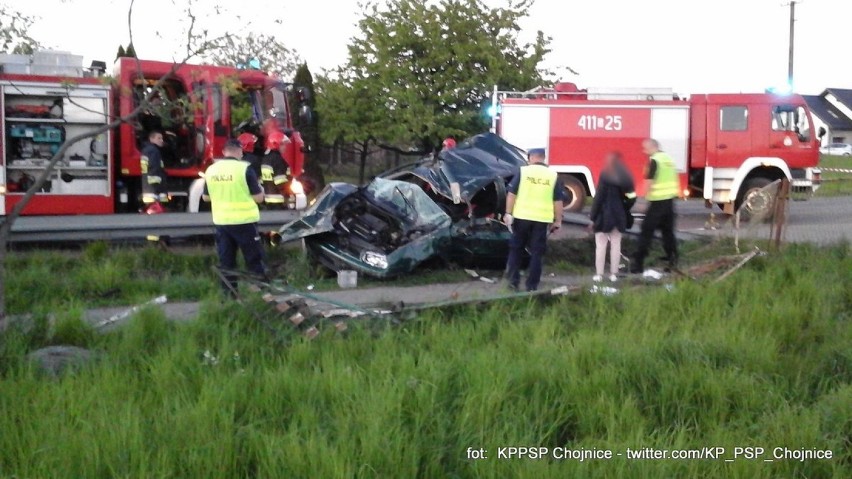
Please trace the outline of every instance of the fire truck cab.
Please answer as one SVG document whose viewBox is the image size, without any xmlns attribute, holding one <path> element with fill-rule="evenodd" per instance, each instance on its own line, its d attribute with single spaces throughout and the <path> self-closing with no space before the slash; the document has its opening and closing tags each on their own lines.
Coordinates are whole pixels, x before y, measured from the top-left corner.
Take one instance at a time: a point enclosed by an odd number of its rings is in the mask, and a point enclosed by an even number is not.
<svg viewBox="0 0 852 479">
<path fill-rule="evenodd" d="M 492 126 L 495 132 L 522 149 L 547 147 L 550 167 L 559 173 L 568 193 L 567 211 L 580 211 L 586 197 L 595 195 L 595 186 L 607 153 L 620 151 L 635 180 L 638 194 L 644 194 L 644 177 L 648 160 L 642 153 L 641 142 L 647 138 L 655 138 L 674 159 L 681 178 L 682 196 L 701 195 L 709 204 L 715 203 L 731 214 L 751 193 L 777 179 L 786 177 L 798 191 L 814 191 L 819 183 L 819 170 L 815 169 L 819 161 L 818 138 L 812 130 L 812 118 L 803 98 L 797 95 L 783 96 L 768 94 L 724 94 L 694 95 L 688 100 L 677 98 L 670 89 L 645 89 L 635 88 L 578 90 L 575 85 L 562 83 L 551 89 L 539 89 L 527 92 L 494 92 L 493 104 L 497 105 Z"/>
<path fill-rule="evenodd" d="M 168 76 L 159 92 L 154 92 L 152 109 L 141 113 L 134 122 L 119 126 L 115 152 L 119 169 L 119 208 L 135 212 L 140 206 L 135 200 L 141 196 L 141 148 L 147 140 L 147 131 L 156 130 L 164 131 L 165 144 L 162 150 L 170 201 L 177 202 L 177 210 L 199 211 L 203 206 L 200 200 L 204 184 L 203 173 L 215 157 L 219 157 L 227 139 L 247 130 L 259 137 L 255 153 L 262 156 L 264 152 L 263 138 L 276 131 L 284 133 L 287 140 L 280 146 L 280 152 L 290 168 L 293 179 L 286 187 L 297 206 L 304 207 L 304 192 L 297 178 L 302 175 L 304 163 L 304 142 L 294 127 L 290 110 L 289 95 L 293 94 L 284 83 L 258 70 L 242 70 L 226 67 L 202 65 L 185 65 L 170 73 L 173 63 L 120 58 L 114 68 L 118 88 L 115 116 L 119 117 L 131 113 L 160 78 Z M 166 105 L 172 111 L 159 111 L 158 104 Z M 238 112 L 243 112 L 243 118 L 237 119 Z"/>
<path fill-rule="evenodd" d="M 112 79 L 101 78 L 106 65 L 96 61 L 88 71 L 82 67 L 82 57 L 65 52 L 37 52 L 32 55 L 0 55 L 0 186 L 0 215 L 8 214 L 22 199 L 25 192 L 45 170 L 49 161 L 70 138 L 90 134 L 94 137 L 69 145 L 44 184 L 21 212 L 28 215 L 99 214 L 140 211 L 141 206 L 141 149 L 152 129 L 164 132 L 163 158 L 170 211 L 197 212 L 205 206 L 201 201 L 204 171 L 221 152 L 226 140 L 247 131 L 259 137 L 255 154 L 264 155 L 264 138 L 274 131 L 285 135 L 279 150 L 294 179 L 282 186 L 292 208 L 306 207 L 305 191 L 298 179 L 303 175 L 304 142 L 294 127 L 290 104 L 301 104 L 300 115 L 307 119 L 311 114 L 304 95 L 263 71 L 204 65 L 183 65 L 175 69 L 173 63 L 123 58 L 116 60 Z M 152 94 L 151 107 L 113 129 L 109 123 L 131 114 L 148 94 Z M 166 78 L 156 91 L 152 90 L 161 78 Z"/>
</svg>

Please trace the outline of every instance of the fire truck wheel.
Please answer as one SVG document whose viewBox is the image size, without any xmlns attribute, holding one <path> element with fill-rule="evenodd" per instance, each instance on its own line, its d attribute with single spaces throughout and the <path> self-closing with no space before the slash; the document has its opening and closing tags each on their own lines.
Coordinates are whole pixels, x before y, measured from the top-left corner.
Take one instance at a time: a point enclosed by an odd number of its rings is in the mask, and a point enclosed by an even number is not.
<svg viewBox="0 0 852 479">
<path fill-rule="evenodd" d="M 566 196 L 564 204 L 564 210 L 567 212 L 577 212 L 581 211 L 585 203 L 586 194 L 586 190 L 582 182 L 579 181 L 576 177 L 569 175 L 559 175 L 559 178 L 562 182 L 565 190 Z"/>
<path fill-rule="evenodd" d="M 761 189 L 772 183 L 772 180 L 764 177 L 754 177 L 745 181 L 741 189 L 735 205 L 737 211 L 753 197 L 759 193 Z M 741 219 L 746 221 L 750 220 L 752 216 L 759 216 L 764 217 L 767 221 L 771 220 L 772 215 L 767 210 L 772 207 L 772 202 L 756 199 L 751 202 L 749 208 L 741 210 Z"/>
</svg>

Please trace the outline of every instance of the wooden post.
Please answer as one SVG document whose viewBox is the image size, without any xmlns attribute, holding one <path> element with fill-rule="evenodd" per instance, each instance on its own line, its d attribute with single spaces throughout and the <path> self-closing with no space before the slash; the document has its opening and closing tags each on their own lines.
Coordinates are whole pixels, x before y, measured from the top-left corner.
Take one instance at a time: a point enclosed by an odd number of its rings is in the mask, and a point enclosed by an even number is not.
<svg viewBox="0 0 852 479">
<path fill-rule="evenodd" d="M 787 202 L 789 198 L 790 186 L 790 182 L 785 178 L 781 180 L 775 204 L 774 217 L 773 222 L 774 238 L 771 238 L 774 250 L 779 252 L 783 235 L 783 231 L 786 223 L 786 212 Z"/>
</svg>

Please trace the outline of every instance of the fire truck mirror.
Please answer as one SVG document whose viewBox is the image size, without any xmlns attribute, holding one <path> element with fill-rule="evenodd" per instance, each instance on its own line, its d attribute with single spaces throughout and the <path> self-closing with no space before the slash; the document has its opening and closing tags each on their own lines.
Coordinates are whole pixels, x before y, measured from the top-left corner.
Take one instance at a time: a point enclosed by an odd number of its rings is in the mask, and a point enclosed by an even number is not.
<svg viewBox="0 0 852 479">
<path fill-rule="evenodd" d="M 311 93 L 309 88 L 305 87 L 299 87 L 297 91 L 297 98 L 300 103 L 304 103 L 310 101 L 311 97 Z"/>
<path fill-rule="evenodd" d="M 827 133 L 827 131 L 825 127 L 823 126 L 821 126 L 818 131 L 818 138 L 821 140 Z"/>
</svg>

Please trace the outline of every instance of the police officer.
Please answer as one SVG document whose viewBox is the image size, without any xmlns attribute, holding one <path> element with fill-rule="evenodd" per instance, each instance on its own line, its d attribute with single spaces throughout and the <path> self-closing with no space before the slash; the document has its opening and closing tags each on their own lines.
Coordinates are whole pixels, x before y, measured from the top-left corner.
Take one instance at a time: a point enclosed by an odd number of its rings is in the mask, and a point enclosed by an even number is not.
<svg viewBox="0 0 852 479">
<path fill-rule="evenodd" d="M 641 229 L 637 250 L 631 263 L 631 273 L 642 273 L 644 269 L 644 261 L 647 256 L 654 233 L 657 229 L 661 231 L 664 249 L 669 268 L 673 269 L 677 267 L 677 247 L 674 232 L 675 222 L 674 199 L 678 197 L 680 183 L 674 161 L 667 153 L 661 151 L 659 141 L 652 139 L 645 139 L 643 143 L 643 152 L 650 157 L 646 172 L 646 199 L 649 204 Z"/>
<path fill-rule="evenodd" d="M 504 221 L 512 232 L 506 275 L 511 289 L 518 290 L 520 279 L 520 269 L 523 252 L 528 248 L 530 255 L 530 261 L 527 273 L 526 291 L 536 291 L 539 285 L 548 234 L 561 228 L 564 196 L 564 189 L 558 179 L 556 173 L 547 167 L 544 148 L 529 149 L 529 165 L 521 167 L 519 172 L 509 184 Z"/>
<path fill-rule="evenodd" d="M 163 166 L 161 150 L 164 143 L 163 132 L 156 130 L 151 130 L 148 135 L 148 141 L 143 147 L 141 151 L 140 165 L 142 176 L 142 190 L 143 202 L 147 209 L 146 211 L 150 213 L 163 211 L 161 203 L 168 202 L 168 196 L 166 192 L 165 183 L 166 176 Z"/>
<path fill-rule="evenodd" d="M 241 160 L 243 151 L 240 142 L 232 139 L 227 141 L 223 150 L 225 158 L 217 160 L 205 172 L 205 183 L 204 200 L 212 202 L 212 215 L 216 230 L 216 241 L 219 263 L 226 280 L 222 285 L 226 294 L 233 296 L 238 282 L 232 273 L 235 269 L 237 249 L 241 250 L 249 271 L 262 278 L 266 277 L 263 248 L 257 226 L 260 216 L 258 204 L 263 202 L 264 195 L 256 176 L 248 163 Z"/>
<path fill-rule="evenodd" d="M 275 131 L 270 133 L 266 139 L 266 150 L 262 160 L 261 171 L 261 178 L 265 195 L 265 201 L 267 205 L 283 205 L 286 200 L 282 192 L 283 186 L 289 179 L 290 172 L 288 163 L 284 159 L 279 151 L 281 144 L 288 140 L 283 133 Z"/>
</svg>

